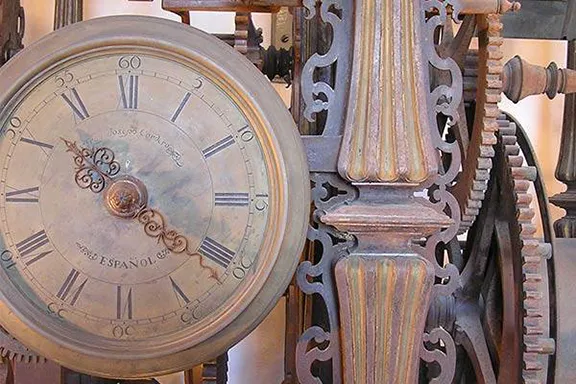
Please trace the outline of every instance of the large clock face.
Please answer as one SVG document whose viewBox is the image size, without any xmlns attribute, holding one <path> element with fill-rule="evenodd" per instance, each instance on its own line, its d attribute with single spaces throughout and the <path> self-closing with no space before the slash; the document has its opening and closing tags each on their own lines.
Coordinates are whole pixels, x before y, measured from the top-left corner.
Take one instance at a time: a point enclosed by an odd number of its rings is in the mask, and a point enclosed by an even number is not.
<svg viewBox="0 0 576 384">
<path fill-rule="evenodd" d="M 196 58 L 141 44 L 101 46 L 65 57 L 37 71 L 10 99 L 2 113 L 3 131 L 0 143 L 0 260 L 7 304 L 23 323 L 48 340 L 52 346 L 39 351 L 72 367 L 109 376 L 138 376 L 181 368 L 185 364 L 173 357 L 201 344 L 198 356 L 185 354 L 189 364 L 209 353 L 201 343 L 216 342 L 244 312 L 255 311 L 243 332 L 247 332 L 271 305 L 255 310 L 250 308 L 265 288 L 267 281 L 281 263 L 285 227 L 291 225 L 287 192 L 290 174 L 265 112 L 225 71 Z M 86 366 L 67 361 L 68 351 L 79 351 L 95 359 Z M 111 368 L 94 366 L 107 358 L 133 360 Z M 274 290 L 281 291 L 296 262 L 290 260 L 282 272 L 284 282 Z M 303 230 L 288 245 L 296 261 Z M 148 362 L 136 366 L 134 362 L 159 357 L 168 367 L 158 368 Z M 132 19 L 133 26 L 145 29 L 150 20 Z M 230 54 L 230 60 L 246 65 L 237 56 Z M 21 328 L 11 329 L 9 320 L 6 327 L 17 335 Z M 95 21 L 95 25 L 105 28 L 107 21 Z M 25 339 L 34 349 L 36 339 Z M 296 164 L 304 176 L 305 165 Z M 304 218 L 296 225 L 303 228 Z M 293 129 L 292 123 L 281 129 Z"/>
<path fill-rule="evenodd" d="M 8 131 L 1 147 L 0 218 L 5 247 L 2 260 L 15 284 L 32 288 L 31 296 L 47 308 L 72 323 L 96 335 L 113 338 L 146 339 L 194 327 L 224 306 L 245 278 L 258 255 L 268 219 L 269 186 L 262 148 L 249 121 L 227 94 L 200 73 L 177 63 L 137 51 L 87 55 L 77 62 L 45 75 L 26 93 L 11 114 Z M 127 180 L 129 175 L 148 196 L 145 203 L 156 211 L 154 224 L 174 230 L 186 239 L 188 252 L 172 253 L 170 244 L 161 237 L 162 227 L 150 234 L 134 212 L 125 216 L 115 210 L 110 199 L 133 198 L 128 191 L 112 191 Z M 87 168 L 100 148 L 114 158 L 113 177 L 89 175 Z M 63 138 L 87 150 L 80 168 Z M 80 176 L 88 177 L 88 184 L 82 184 Z"/>
</svg>

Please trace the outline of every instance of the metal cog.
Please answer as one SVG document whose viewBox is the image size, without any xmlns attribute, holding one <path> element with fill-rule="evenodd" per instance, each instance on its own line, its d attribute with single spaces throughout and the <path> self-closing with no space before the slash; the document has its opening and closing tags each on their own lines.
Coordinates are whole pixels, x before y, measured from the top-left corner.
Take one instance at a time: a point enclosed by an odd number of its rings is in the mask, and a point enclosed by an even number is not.
<svg viewBox="0 0 576 384">
<path fill-rule="evenodd" d="M 503 41 L 501 33 L 503 27 L 498 14 L 476 15 L 478 35 L 478 51 L 471 50 L 461 64 L 464 74 L 464 101 L 475 101 L 474 123 L 471 130 L 468 129 L 465 116 L 460 116 L 458 139 L 461 147 L 463 169 L 452 189 L 452 193 L 458 201 L 461 209 L 461 223 L 458 233 L 464 233 L 471 227 L 480 211 L 487 187 L 494 154 L 493 147 L 496 143 L 496 133 L 498 129 L 497 119 L 499 115 L 498 103 L 501 99 L 502 85 L 501 76 L 503 69 L 503 54 L 501 48 Z M 464 106 L 459 109 L 464 115 Z"/>
<path fill-rule="evenodd" d="M 497 142 L 494 147 L 494 163 L 486 188 L 486 200 L 477 219 L 468 233 L 462 250 L 457 239 L 447 251 L 451 262 L 458 260 L 461 266 L 460 286 L 451 297 L 435 300 L 428 315 L 427 330 L 441 326 L 452 333 L 457 346 L 457 365 L 454 382 L 465 384 L 480 382 L 489 383 L 525 383 L 529 384 L 546 383 L 549 370 L 552 366 L 548 355 L 554 353 L 556 343 L 550 336 L 553 331 L 552 316 L 550 309 L 551 294 L 548 281 L 548 259 L 551 253 L 551 245 L 535 238 L 536 228 L 533 222 L 535 211 L 531 206 L 532 196 L 529 190 L 538 175 L 537 166 L 526 166 L 521 148 L 517 142 L 516 125 L 502 113 L 496 121 L 499 127 Z M 434 367 L 429 369 L 429 377 L 435 377 Z"/>
<path fill-rule="evenodd" d="M 524 166 L 524 158 L 521 154 L 516 137 L 516 124 L 507 120 L 506 116 L 502 116 L 497 120 L 500 127 L 499 134 L 499 151 L 503 156 L 502 161 L 506 175 L 503 179 L 502 189 L 507 193 L 512 193 L 516 213 L 512 235 L 518 237 L 521 249 L 520 253 L 522 274 L 523 312 L 522 320 L 523 344 L 523 365 L 522 376 L 524 383 L 529 384 L 546 383 L 547 377 L 548 355 L 553 354 L 555 350 L 555 341 L 549 337 L 550 324 L 548 283 L 546 262 L 551 256 L 551 245 L 541 241 L 535 237 L 536 228 L 533 222 L 535 211 L 531 206 L 532 196 L 529 192 L 529 188 L 536 178 L 537 168 L 530 166 Z"/>
<path fill-rule="evenodd" d="M 41 363 L 46 362 L 46 358 L 38 355 L 34 352 L 26 347 L 7 332 L 4 328 L 0 327 L 0 355 L 2 358 L 17 362 L 34 363 Z"/>
</svg>

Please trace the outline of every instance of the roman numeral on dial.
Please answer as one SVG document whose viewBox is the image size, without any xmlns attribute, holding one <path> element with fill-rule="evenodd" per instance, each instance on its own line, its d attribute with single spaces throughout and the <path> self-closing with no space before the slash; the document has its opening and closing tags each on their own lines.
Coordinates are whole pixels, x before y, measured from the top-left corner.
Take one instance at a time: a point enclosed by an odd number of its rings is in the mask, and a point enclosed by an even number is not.
<svg viewBox="0 0 576 384">
<path fill-rule="evenodd" d="M 129 288 L 127 292 L 122 286 L 117 286 L 117 296 L 116 300 L 117 314 L 117 319 L 133 319 L 133 309 L 132 292 L 132 288 Z"/>
<path fill-rule="evenodd" d="M 234 138 L 230 135 L 229 135 L 216 143 L 208 147 L 202 151 L 205 158 L 208 158 L 216 154 L 232 145 L 234 142 Z"/>
<path fill-rule="evenodd" d="M 188 102 L 191 96 L 191 94 L 189 91 L 184 97 L 176 110 L 173 115 L 171 119 L 172 122 L 175 122 L 178 118 L 184 108 Z"/>
<path fill-rule="evenodd" d="M 69 106 L 72 110 L 75 116 L 81 120 L 88 118 L 90 116 L 85 106 L 76 89 L 77 88 L 72 88 L 70 93 L 70 97 L 64 93 L 60 95 Z"/>
<path fill-rule="evenodd" d="M 199 251 L 201 254 L 224 268 L 227 268 L 231 262 L 235 254 L 234 252 L 223 245 L 214 240 L 209 237 L 205 237 L 199 249 Z"/>
<path fill-rule="evenodd" d="M 119 85 L 123 107 L 126 109 L 137 109 L 138 107 L 139 75 L 119 75 L 118 77 Z"/>
<path fill-rule="evenodd" d="M 86 285 L 88 278 L 86 278 L 82 281 L 80 277 L 80 272 L 74 269 L 72 269 L 66 278 L 64 282 L 60 288 L 56 296 L 63 301 L 68 302 L 71 306 L 75 305 L 79 298 L 81 293 Z"/>
<path fill-rule="evenodd" d="M 172 277 L 171 276 L 169 277 L 173 291 L 180 306 L 183 306 L 190 303 L 190 301 L 188 297 L 176 283 Z"/>
<path fill-rule="evenodd" d="M 42 148 L 53 149 L 54 146 L 43 142 L 27 138 L 23 137 L 19 140 L 22 142 L 24 142 L 30 144 L 35 145 Z"/>
<path fill-rule="evenodd" d="M 21 203 L 38 203 L 39 200 L 37 196 L 37 192 L 39 191 L 39 187 L 31 187 L 33 188 L 28 188 L 20 190 L 11 191 L 6 193 L 6 202 Z"/>
<path fill-rule="evenodd" d="M 48 239 L 44 230 L 41 230 L 22 241 L 16 244 L 16 247 L 22 258 L 29 254 L 35 251 L 39 248 L 49 243 L 49 239 Z"/>
<path fill-rule="evenodd" d="M 215 193 L 215 206 L 245 206 L 249 205 L 250 199 L 248 193 Z"/>
<path fill-rule="evenodd" d="M 44 230 L 42 230 L 16 244 L 16 249 L 20 255 L 20 259 L 24 262 L 27 267 L 38 261 L 42 259 L 53 252 L 53 249 L 46 249 L 36 254 L 35 251 L 49 243 L 49 240 L 46 235 Z M 11 259 L 5 261 L 11 261 L 5 268 L 11 268 L 17 264 Z"/>
</svg>

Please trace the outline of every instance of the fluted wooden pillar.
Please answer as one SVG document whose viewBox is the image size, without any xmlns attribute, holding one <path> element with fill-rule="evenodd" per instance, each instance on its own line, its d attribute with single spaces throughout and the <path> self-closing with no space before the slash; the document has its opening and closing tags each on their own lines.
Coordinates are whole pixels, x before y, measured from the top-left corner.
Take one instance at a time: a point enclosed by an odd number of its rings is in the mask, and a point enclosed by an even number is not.
<svg viewBox="0 0 576 384">
<path fill-rule="evenodd" d="M 321 217 L 325 223 L 356 236 L 359 245 L 350 255 L 339 260 L 335 267 L 340 313 L 343 372 L 343 382 L 372 384 L 389 383 L 407 384 L 417 382 L 420 347 L 434 279 L 433 264 L 410 249 L 412 241 L 451 225 L 451 218 L 415 201 L 413 192 L 428 186 L 437 171 L 437 155 L 431 143 L 430 133 L 436 122 L 426 100 L 429 89 L 428 74 L 420 44 L 423 39 L 420 23 L 421 13 L 418 0 L 356 0 L 355 5 L 355 27 L 352 73 L 345 129 L 338 165 L 339 175 L 359 187 L 360 196 L 353 204 L 341 206 Z"/>
<path fill-rule="evenodd" d="M 55 0 L 54 26 L 54 30 L 56 30 L 63 27 L 83 20 L 83 0 Z"/>
</svg>

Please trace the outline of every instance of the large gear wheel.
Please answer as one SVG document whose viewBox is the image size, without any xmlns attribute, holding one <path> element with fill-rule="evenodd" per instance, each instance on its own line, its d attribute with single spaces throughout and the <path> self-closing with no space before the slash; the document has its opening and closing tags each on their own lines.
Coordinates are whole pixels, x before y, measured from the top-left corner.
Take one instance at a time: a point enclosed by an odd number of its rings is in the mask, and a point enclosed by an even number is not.
<svg viewBox="0 0 576 384">
<path fill-rule="evenodd" d="M 531 206 L 532 198 L 529 190 L 537 175 L 537 167 L 527 166 L 516 138 L 516 124 L 509 121 L 503 113 L 497 120 L 499 131 L 495 151 L 494 164 L 486 187 L 486 199 L 473 226 L 468 233 L 467 240 L 462 251 L 456 246 L 449 250 L 451 261 L 457 258 L 462 261 L 461 286 L 452 297 L 435 300 L 428 318 L 428 328 L 441 326 L 452 333 L 457 346 L 457 358 L 455 383 L 466 384 L 479 382 L 488 383 L 525 383 L 529 384 L 546 383 L 549 366 L 549 355 L 554 352 L 555 344 L 551 336 L 553 320 L 549 310 L 551 293 L 548 283 L 547 263 L 551 252 L 550 244 L 537 239 L 534 221 L 535 211 Z"/>
<path fill-rule="evenodd" d="M 513 207 L 513 215 L 509 224 L 514 259 L 512 267 L 522 272 L 520 276 L 515 275 L 514 283 L 521 296 L 522 349 L 522 382 L 530 384 L 547 383 L 548 355 L 554 353 L 555 347 L 554 340 L 550 338 L 550 325 L 549 300 L 550 294 L 548 284 L 547 261 L 551 256 L 551 245 L 540 241 L 535 235 L 537 231 L 534 222 L 535 210 L 531 207 L 532 199 L 529 189 L 537 175 L 537 168 L 530 166 L 524 166 L 524 158 L 517 143 L 516 132 L 516 124 L 503 117 L 500 122 L 498 155 L 502 157 L 497 160 L 500 171 L 504 176 L 501 182 L 501 198 Z"/>
<path fill-rule="evenodd" d="M 462 155 L 462 171 L 452 189 L 453 194 L 459 202 L 461 213 L 461 222 L 459 233 L 465 232 L 471 227 L 479 212 L 484 199 L 494 154 L 493 146 L 496 142 L 496 132 L 498 128 L 497 119 L 500 113 L 497 105 L 501 98 L 502 86 L 501 76 L 503 69 L 501 46 L 503 42 L 501 35 L 502 25 L 500 21 L 500 15 L 494 14 L 470 16 L 476 18 L 464 22 L 461 33 L 464 37 L 459 39 L 457 35 L 453 42 L 462 45 L 469 44 L 475 24 L 478 36 L 478 49 L 469 51 L 458 59 L 459 64 L 463 70 L 463 78 L 465 93 L 463 104 L 460 108 L 460 120 L 453 128 L 456 138 L 459 142 Z M 464 106 L 468 100 L 469 108 Z"/>
<path fill-rule="evenodd" d="M 35 363 L 42 363 L 47 360 L 43 357 L 38 355 L 34 352 L 26 347 L 8 333 L 7 331 L 0 327 L 0 356 L 4 359 L 16 362 Z"/>
</svg>

